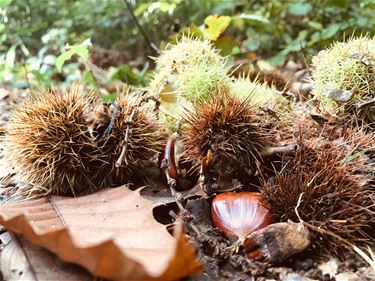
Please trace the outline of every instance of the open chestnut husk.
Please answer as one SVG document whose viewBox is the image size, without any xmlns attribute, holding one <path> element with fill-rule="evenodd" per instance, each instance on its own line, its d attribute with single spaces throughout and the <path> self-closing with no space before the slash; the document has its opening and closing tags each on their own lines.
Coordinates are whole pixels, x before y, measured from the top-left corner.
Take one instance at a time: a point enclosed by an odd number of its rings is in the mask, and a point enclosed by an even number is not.
<svg viewBox="0 0 375 281">
<path fill-rule="evenodd" d="M 261 194 L 257 192 L 241 192 L 237 193 L 233 192 L 226 192 L 218 195 L 213 199 L 211 207 L 211 215 L 213 223 L 218 229 L 222 231 L 224 235 L 231 239 L 237 239 L 237 243 L 241 245 L 249 234 L 270 224 L 272 216 L 266 202 L 261 198 Z"/>
<path fill-rule="evenodd" d="M 253 232 L 245 239 L 242 245 L 247 255 L 250 259 L 274 264 L 279 263 L 296 254 L 306 249 L 310 244 L 310 233 L 303 223 L 295 223 L 291 221 L 286 222 L 275 223 Z"/>
</svg>

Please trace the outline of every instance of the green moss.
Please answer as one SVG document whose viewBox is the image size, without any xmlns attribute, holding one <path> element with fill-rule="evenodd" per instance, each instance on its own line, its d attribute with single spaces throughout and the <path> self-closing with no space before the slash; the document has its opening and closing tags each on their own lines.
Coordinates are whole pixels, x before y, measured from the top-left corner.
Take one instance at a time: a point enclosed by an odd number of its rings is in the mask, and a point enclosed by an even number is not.
<svg viewBox="0 0 375 281">
<path fill-rule="evenodd" d="M 375 40 L 364 37 L 350 39 L 348 42 L 337 42 L 333 44 L 328 48 L 318 53 L 313 59 L 313 69 L 312 74 L 314 81 L 313 95 L 321 102 L 323 108 L 343 116 L 355 116 L 367 123 L 375 123 L 375 107 L 374 103 L 359 108 L 359 105 L 375 98 Z M 331 99 L 330 93 L 336 90 L 347 90 L 352 92 L 352 96 L 349 101 L 343 102 Z"/>
</svg>

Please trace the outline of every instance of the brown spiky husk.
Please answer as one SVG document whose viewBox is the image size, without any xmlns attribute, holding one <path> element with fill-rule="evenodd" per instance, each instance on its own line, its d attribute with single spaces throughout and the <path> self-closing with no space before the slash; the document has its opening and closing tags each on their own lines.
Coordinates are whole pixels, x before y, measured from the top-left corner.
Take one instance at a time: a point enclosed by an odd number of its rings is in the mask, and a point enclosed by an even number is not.
<svg viewBox="0 0 375 281">
<path fill-rule="evenodd" d="M 91 103 L 95 101 L 96 97 L 93 92 L 88 92 L 77 86 L 73 86 L 67 90 L 54 89 L 34 91 L 22 102 L 17 105 L 12 111 L 8 129 L 5 136 L 5 152 L 6 156 L 16 168 L 22 180 L 31 185 L 23 190 L 17 190 L 24 196 L 45 195 L 50 194 L 81 193 L 79 189 L 88 190 L 94 190 L 97 185 L 93 176 L 98 165 L 102 165 L 100 152 L 92 141 L 87 131 L 86 115 L 91 109 Z M 99 160 L 94 161 L 95 157 Z"/>
<path fill-rule="evenodd" d="M 101 151 L 106 156 L 106 166 L 103 166 L 98 172 L 104 177 L 109 174 L 107 185 L 112 185 L 121 182 L 127 182 L 135 173 L 138 177 L 145 172 L 143 171 L 148 167 L 156 166 L 157 153 L 161 152 L 162 148 L 165 143 L 164 136 L 162 132 L 162 128 L 157 119 L 154 111 L 150 104 L 143 103 L 141 97 L 137 96 L 133 93 L 121 94 L 116 102 L 119 111 L 116 116 L 111 132 L 103 141 L 98 144 Z M 116 167 L 115 165 L 123 149 L 126 144 L 126 152 L 120 167 Z M 129 126 L 129 136 L 127 144 L 125 139 L 126 131 Z M 133 118 L 129 121 L 129 116 L 135 111 Z"/>
<path fill-rule="evenodd" d="M 248 76 L 251 81 L 255 81 L 261 83 L 266 83 L 268 86 L 273 87 L 279 91 L 284 93 L 289 91 L 291 86 L 289 82 L 284 78 L 282 74 L 277 71 L 268 72 L 262 71 L 250 71 L 248 75 Z"/>
<path fill-rule="evenodd" d="M 236 98 L 226 94 L 221 94 L 205 102 L 196 104 L 194 111 L 186 114 L 185 119 L 188 125 L 181 129 L 182 143 L 184 148 L 183 157 L 192 161 L 197 168 L 201 161 L 207 154 L 208 150 L 212 151 L 215 158 L 215 162 L 218 167 L 218 171 L 220 175 L 230 175 L 234 177 L 245 171 L 256 170 L 256 161 L 261 159 L 259 152 L 270 142 L 270 138 L 255 110 L 247 101 L 242 102 Z"/>
<path fill-rule="evenodd" d="M 315 231 L 316 237 L 313 242 L 313 247 L 319 247 L 324 253 L 336 254 L 338 258 L 343 258 L 342 251 L 347 251 L 347 245 L 329 233 L 333 233 L 357 246 L 365 244 L 369 245 L 374 242 L 374 238 L 371 234 L 372 228 L 371 224 L 375 217 L 374 196 L 366 181 L 361 180 L 372 175 L 360 175 L 357 168 L 372 164 L 364 162 L 362 157 L 350 158 L 361 147 L 358 143 L 359 132 L 356 136 L 344 137 L 335 141 L 329 141 L 319 138 L 308 140 L 300 139 L 295 156 L 284 155 L 282 168 L 274 177 L 263 183 L 262 190 L 263 195 L 268 201 L 277 220 L 282 221 L 292 220 L 298 222 L 300 219 L 316 227 Z M 295 209 L 300 197 L 301 199 L 298 209 L 299 218 Z M 367 139 L 360 145 L 368 145 Z"/>
<path fill-rule="evenodd" d="M 12 112 L 8 130 L 5 137 L 5 154 L 17 171 L 21 180 L 29 184 L 15 188 L 14 195 L 10 200 L 16 200 L 28 197 L 34 197 L 52 194 L 61 195 L 79 195 L 86 194 L 101 188 L 112 186 L 116 186 L 127 183 L 135 173 L 154 163 L 155 155 L 162 145 L 162 137 L 159 126 L 155 117 L 147 105 L 140 104 L 140 98 L 123 95 L 117 99 L 118 112 L 114 114 L 111 106 L 102 104 L 100 99 L 92 92 L 85 90 L 77 84 L 65 90 L 61 89 L 42 90 L 33 92 L 25 101 L 17 105 Z M 130 129 L 126 153 L 121 166 L 116 169 L 115 164 L 120 155 L 124 145 L 125 133 L 128 125 Z M 112 120 L 114 120 L 113 126 L 108 135 L 103 135 Z M 136 108 L 133 118 L 129 123 L 128 116 Z"/>
</svg>

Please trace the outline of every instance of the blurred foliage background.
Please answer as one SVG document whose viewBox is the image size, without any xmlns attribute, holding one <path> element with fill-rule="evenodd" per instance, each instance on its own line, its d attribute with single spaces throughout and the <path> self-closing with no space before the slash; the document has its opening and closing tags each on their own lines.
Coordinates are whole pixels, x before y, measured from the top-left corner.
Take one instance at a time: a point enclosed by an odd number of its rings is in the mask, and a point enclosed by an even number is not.
<svg viewBox="0 0 375 281">
<path fill-rule="evenodd" d="M 133 18 L 124 0 L 0 0 L 0 83 L 10 84 L 14 87 L 26 87 L 47 84 L 69 82 L 80 79 L 94 86 L 100 83 L 117 80 L 136 85 L 145 85 L 153 66 L 149 56 L 158 55 L 148 44 Z M 234 59 L 246 59 L 252 54 L 267 60 L 274 65 L 281 65 L 288 59 L 308 63 L 312 55 L 334 40 L 341 40 L 349 36 L 366 33 L 372 36 L 375 32 L 375 0 L 352 1 L 348 0 L 291 0 L 287 1 L 275 0 L 162 0 L 158 1 L 138 0 L 126 0 L 151 42 L 161 49 L 169 42 L 174 41 L 183 33 L 211 39 L 224 55 L 233 55 Z"/>
</svg>

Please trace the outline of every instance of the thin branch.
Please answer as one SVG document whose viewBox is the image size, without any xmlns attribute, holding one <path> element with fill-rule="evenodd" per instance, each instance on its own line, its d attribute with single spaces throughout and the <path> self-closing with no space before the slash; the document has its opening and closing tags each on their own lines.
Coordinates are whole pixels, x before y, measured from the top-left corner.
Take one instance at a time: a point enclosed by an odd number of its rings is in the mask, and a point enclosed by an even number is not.
<svg viewBox="0 0 375 281">
<path fill-rule="evenodd" d="M 299 207 L 302 200 L 303 192 L 302 192 L 299 197 L 298 200 L 297 204 L 294 209 L 297 216 L 300 222 L 304 222 L 303 221 L 300 216 L 298 211 L 298 207 Z"/>
<path fill-rule="evenodd" d="M 367 101 L 361 103 L 357 105 L 358 109 L 360 109 L 364 107 L 373 103 L 375 103 L 375 98 L 374 98 L 372 99 L 371 99 Z"/>
<path fill-rule="evenodd" d="M 125 157 L 129 141 L 130 135 L 131 137 L 132 130 L 131 126 L 133 125 L 133 120 L 134 116 L 138 113 L 139 108 L 145 103 L 146 103 L 151 100 L 156 102 L 155 98 L 151 96 L 147 96 L 140 100 L 140 101 L 133 109 L 129 116 L 127 117 L 126 122 L 127 128 L 126 126 L 125 136 L 121 153 L 118 159 L 115 164 L 115 167 L 119 168 Z"/>
<path fill-rule="evenodd" d="M 132 8 L 128 0 L 124 0 L 125 3 L 130 14 L 139 30 L 143 36 L 145 38 L 146 42 L 152 51 L 154 51 L 158 56 L 160 53 L 160 51 L 158 47 L 151 41 L 143 28 L 140 24 L 134 13 Z"/>
<path fill-rule="evenodd" d="M 110 133 L 114 125 L 118 114 L 120 110 L 119 106 L 117 102 L 113 102 L 111 105 L 112 109 L 113 107 L 113 111 L 112 113 L 110 122 L 103 134 L 99 140 L 99 142 L 103 141 Z"/>
<path fill-rule="evenodd" d="M 126 120 L 127 126 L 125 134 L 125 139 L 124 139 L 122 151 L 115 165 L 117 168 L 120 167 L 123 160 L 125 156 L 129 141 L 129 136 L 131 133 L 131 126 L 134 116 L 138 110 L 138 107 L 135 107 L 132 111 L 131 113 Z"/>
</svg>

